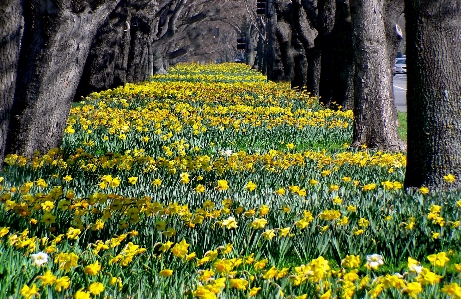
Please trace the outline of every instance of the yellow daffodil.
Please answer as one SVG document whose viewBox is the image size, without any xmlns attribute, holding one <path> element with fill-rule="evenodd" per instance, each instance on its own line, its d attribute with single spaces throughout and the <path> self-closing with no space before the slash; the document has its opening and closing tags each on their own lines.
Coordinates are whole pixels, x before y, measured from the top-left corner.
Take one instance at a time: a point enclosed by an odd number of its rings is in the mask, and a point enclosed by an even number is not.
<svg viewBox="0 0 461 299">
<path fill-rule="evenodd" d="M 265 227 L 267 223 L 267 220 L 263 218 L 255 218 L 251 224 L 251 227 L 254 229 L 261 229 Z"/>
<path fill-rule="evenodd" d="M 197 193 L 201 193 L 205 192 L 205 186 L 201 184 L 198 184 L 195 189 L 195 190 Z"/>
<path fill-rule="evenodd" d="M 250 192 L 255 190 L 257 187 L 257 186 L 254 182 L 250 181 L 249 181 L 245 187 L 245 189 L 249 190 Z"/>
<path fill-rule="evenodd" d="M 25 285 L 21 288 L 20 293 L 24 298 L 29 299 L 30 299 L 35 296 L 39 296 L 39 290 L 36 285 L 37 284 L 32 284 L 32 286 L 30 287 L 26 285 Z"/>
<path fill-rule="evenodd" d="M 261 289 L 261 287 L 255 287 L 251 288 L 248 295 L 249 297 L 253 297 L 256 296 Z"/>
<path fill-rule="evenodd" d="M 56 223 L 56 218 L 58 218 L 49 212 L 45 212 L 42 217 L 40 221 L 46 225 L 50 225 Z"/>
<path fill-rule="evenodd" d="M 222 226 L 227 228 L 228 229 L 236 228 L 238 227 L 237 222 L 235 218 L 231 216 L 227 219 L 222 221 Z"/>
<path fill-rule="evenodd" d="M 172 275 L 173 274 L 173 270 L 169 269 L 162 269 L 159 273 L 160 276 L 164 277 L 168 277 Z"/>
<path fill-rule="evenodd" d="M 440 253 L 429 255 L 427 258 L 432 265 L 439 267 L 444 267 L 449 260 L 450 260 L 447 256 L 446 252 L 440 252 Z"/>
<path fill-rule="evenodd" d="M 63 291 L 64 290 L 69 288 L 70 284 L 71 284 L 70 279 L 68 276 L 62 276 L 64 277 L 57 278 L 55 282 L 55 290 L 59 292 Z"/>
<path fill-rule="evenodd" d="M 456 177 L 454 175 L 450 174 L 444 176 L 444 180 L 449 183 L 453 183 L 456 179 Z"/>
<path fill-rule="evenodd" d="M 448 284 L 444 285 L 444 287 L 440 290 L 443 292 L 454 298 L 461 298 L 461 287 L 455 282 Z"/>
<path fill-rule="evenodd" d="M 402 292 L 406 292 L 411 298 L 417 298 L 418 294 L 422 292 L 423 290 L 421 284 L 418 282 L 411 282 L 407 284 L 407 285 L 402 291 Z"/>
<path fill-rule="evenodd" d="M 269 229 L 267 230 L 261 234 L 261 238 L 262 237 L 267 240 L 272 240 L 275 235 L 275 230 L 271 229 Z"/>
<path fill-rule="evenodd" d="M 432 285 L 439 282 L 442 278 L 442 276 L 435 274 L 437 273 L 432 272 L 428 269 L 427 268 L 423 268 L 417 277 L 417 281 L 423 285 Z"/>
<path fill-rule="evenodd" d="M 181 258 L 184 258 L 188 253 L 188 248 L 190 245 L 183 239 L 180 243 L 176 243 L 173 248 L 170 249 L 174 256 Z"/>
<path fill-rule="evenodd" d="M 74 299 L 91 299 L 91 293 L 86 291 L 80 290 L 78 290 L 74 295 Z"/>
<path fill-rule="evenodd" d="M 88 292 L 96 296 L 102 293 L 105 289 L 104 285 L 100 282 L 92 282 L 88 287 Z"/>
<path fill-rule="evenodd" d="M 101 269 L 101 266 L 97 260 L 95 263 L 90 264 L 84 268 L 84 272 L 90 275 L 94 276 L 98 274 Z"/>
<path fill-rule="evenodd" d="M 358 255 L 347 255 L 341 262 L 341 266 L 345 267 L 346 268 L 356 268 L 360 267 L 361 261 L 360 256 Z"/>
<path fill-rule="evenodd" d="M 138 177 L 129 177 L 128 180 L 129 184 L 134 185 L 138 182 Z"/>
<path fill-rule="evenodd" d="M 231 288 L 235 288 L 241 290 L 246 290 L 246 289 L 248 285 L 249 284 L 247 280 L 240 278 L 233 278 L 235 279 L 230 279 L 229 282 Z"/>
<path fill-rule="evenodd" d="M 216 189 L 220 191 L 223 191 L 228 190 L 229 186 L 228 187 L 228 182 L 225 180 L 218 180 L 217 186 Z"/>
</svg>

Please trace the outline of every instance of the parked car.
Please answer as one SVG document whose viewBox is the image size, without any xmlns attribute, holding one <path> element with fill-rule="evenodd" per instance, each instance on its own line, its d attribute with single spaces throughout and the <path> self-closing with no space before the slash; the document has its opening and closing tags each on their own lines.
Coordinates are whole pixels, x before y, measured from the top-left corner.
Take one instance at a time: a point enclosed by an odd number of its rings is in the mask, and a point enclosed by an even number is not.
<svg viewBox="0 0 461 299">
<path fill-rule="evenodd" d="M 397 58 L 394 65 L 393 70 L 394 75 L 397 74 L 405 74 L 407 73 L 406 62 L 406 58 Z"/>
</svg>

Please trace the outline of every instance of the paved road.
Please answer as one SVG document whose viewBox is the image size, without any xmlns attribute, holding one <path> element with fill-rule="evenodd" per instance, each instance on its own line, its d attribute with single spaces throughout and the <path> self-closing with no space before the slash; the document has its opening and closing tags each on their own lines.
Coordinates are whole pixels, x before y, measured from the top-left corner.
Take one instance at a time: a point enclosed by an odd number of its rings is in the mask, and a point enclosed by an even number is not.
<svg viewBox="0 0 461 299">
<path fill-rule="evenodd" d="M 394 89 L 395 103 L 397 110 L 403 112 L 407 112 L 406 102 L 407 80 L 407 75 L 405 74 L 398 74 L 394 76 Z"/>
</svg>

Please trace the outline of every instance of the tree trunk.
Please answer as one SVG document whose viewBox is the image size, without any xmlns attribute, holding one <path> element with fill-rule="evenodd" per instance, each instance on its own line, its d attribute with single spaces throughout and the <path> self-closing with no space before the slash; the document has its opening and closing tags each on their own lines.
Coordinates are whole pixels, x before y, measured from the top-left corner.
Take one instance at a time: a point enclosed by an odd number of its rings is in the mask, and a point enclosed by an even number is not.
<svg viewBox="0 0 461 299">
<path fill-rule="evenodd" d="M 298 38 L 293 41 L 294 53 L 293 57 L 294 61 L 294 66 L 292 84 L 291 83 L 292 88 L 302 88 L 306 86 L 307 82 L 307 61 L 305 52 L 304 48 Z"/>
<path fill-rule="evenodd" d="M 291 42 L 292 36 L 292 32 L 289 24 L 285 22 L 278 22 L 277 25 L 276 32 L 277 44 L 279 48 L 280 52 L 280 58 L 281 66 L 283 71 L 280 79 L 279 77 L 279 81 L 291 82 L 294 76 L 294 66 L 293 51 Z"/>
<path fill-rule="evenodd" d="M 331 58 L 332 64 L 331 62 L 333 80 L 332 93 L 331 98 L 340 106 L 345 110 L 352 110 L 354 105 L 354 78 L 355 70 L 353 50 L 353 39 L 352 37 L 353 31 L 350 12 L 349 0 L 336 0 L 335 26 L 332 32 L 333 39 Z"/>
<path fill-rule="evenodd" d="M 256 55 L 258 43 L 259 34 L 254 24 L 253 24 L 249 26 L 248 27 L 248 31 L 247 29 L 246 35 L 248 42 L 247 48 L 245 51 L 245 62 L 252 67 L 258 67 L 254 64 L 256 64 Z"/>
<path fill-rule="evenodd" d="M 354 68 L 353 53 L 352 26 L 350 16 L 349 0 L 323 0 L 319 5 L 319 35 L 316 39 L 316 44 L 318 44 L 322 52 L 320 85 L 319 92 L 321 97 L 320 100 L 326 107 L 335 108 L 342 107 L 342 109 L 353 109 L 353 85 Z"/>
<path fill-rule="evenodd" d="M 165 74 L 166 72 L 164 61 L 165 59 L 165 55 L 166 55 L 164 46 L 163 46 L 158 43 L 156 43 L 158 44 L 152 48 L 154 48 L 153 59 L 153 70 L 154 74 Z"/>
<path fill-rule="evenodd" d="M 320 68 L 320 50 L 315 47 L 315 39 L 318 34 L 318 32 L 315 27 L 316 26 L 318 14 L 317 1 L 311 0 L 292 0 L 293 6 L 293 21 L 297 36 L 302 45 L 303 45 L 306 62 L 305 63 L 306 67 L 302 70 L 306 73 L 302 75 L 295 74 L 295 77 L 305 77 L 305 85 L 308 92 L 315 96 L 319 96 Z M 301 70 L 301 68 L 296 68 L 296 70 Z"/>
<path fill-rule="evenodd" d="M 318 34 L 315 40 L 315 44 L 316 48 L 321 50 L 320 57 L 320 76 L 319 89 L 320 101 L 327 107 L 331 107 L 333 100 L 333 86 L 337 83 L 333 81 L 334 72 L 333 55 L 333 47 L 334 42 L 332 32 L 335 25 L 336 4 L 335 0 L 318 0 L 318 17 L 317 26 Z"/>
<path fill-rule="evenodd" d="M 432 190 L 447 190 L 461 187 L 461 57 L 461 1 L 419 0 L 405 0 L 407 44 L 408 88 L 407 98 L 408 116 L 408 146 L 407 167 L 405 179 L 405 187 L 418 187 L 425 186 Z M 450 174 L 457 178 L 453 183 L 448 182 L 444 177 Z"/>
<path fill-rule="evenodd" d="M 81 97 L 87 95 L 92 92 L 104 90 L 122 85 L 128 82 L 141 82 L 153 75 L 153 59 L 152 38 L 154 31 L 152 24 L 155 24 L 155 19 L 158 8 L 157 3 L 152 0 L 122 0 L 114 11 L 110 14 L 107 20 L 99 29 L 93 42 L 75 98 L 75 100 L 80 100 Z"/>
<path fill-rule="evenodd" d="M 277 64 L 277 43 L 276 34 L 277 16 L 276 9 L 274 6 L 272 11 L 267 19 L 266 32 L 267 43 L 265 51 L 265 56 L 267 71 L 267 76 L 269 80 L 277 81 L 280 75 L 278 70 L 276 70 Z"/>
<path fill-rule="evenodd" d="M 117 87 L 127 82 L 127 76 L 128 54 L 130 50 L 131 32 L 130 28 L 132 9 L 128 0 L 122 0 L 119 4 L 109 16 L 106 21 L 98 30 L 92 44 L 75 97 L 75 101 L 79 101 L 81 97 L 89 95 L 92 92 L 97 92 Z"/>
<path fill-rule="evenodd" d="M 315 47 L 306 51 L 307 61 L 307 91 L 311 93 L 311 95 L 318 97 L 320 94 L 320 90 L 319 92 L 320 86 L 321 64 L 321 50 Z"/>
<path fill-rule="evenodd" d="M 25 29 L 19 63 L 15 98 L 12 110 L 7 142 L 7 153 L 15 153 L 30 156 L 37 150 L 43 153 L 60 145 L 72 101 L 74 97 L 93 38 L 101 24 L 117 4 L 117 1 L 105 1 L 75 2 L 70 0 L 64 1 L 34 0 L 24 9 Z"/>
<path fill-rule="evenodd" d="M 260 70 L 263 74 L 267 75 L 267 61 L 265 53 L 266 53 L 267 49 L 267 43 L 265 39 L 261 34 L 258 39 L 257 50 L 257 54 L 256 59 L 259 72 Z"/>
<path fill-rule="evenodd" d="M 354 49 L 356 70 L 354 84 L 355 89 L 353 146 L 365 146 L 376 149 L 395 151 L 404 150 L 404 145 L 397 134 L 397 112 L 394 104 L 392 79 L 393 81 L 392 67 L 393 63 L 390 59 L 393 48 L 389 46 L 390 40 L 386 34 L 384 10 L 385 6 L 385 0 L 351 0 L 351 13 L 354 30 Z"/>
<path fill-rule="evenodd" d="M 156 24 L 155 19 L 158 7 L 154 0 L 135 12 L 131 20 L 131 42 L 128 61 L 127 78 L 128 82 L 141 82 L 146 80 L 153 74 L 154 70 L 153 51 L 156 51 L 153 42 L 154 28 Z"/>
<path fill-rule="evenodd" d="M 154 49 L 151 42 L 150 44 L 149 42 L 148 49 L 148 57 L 147 76 L 150 77 L 154 75 Z"/>
<path fill-rule="evenodd" d="M 10 0 L 0 2 L 0 58 L 0 144 L 0 169 L 1 171 L 5 153 L 5 147 L 11 110 L 13 103 L 17 74 L 21 40 L 23 31 L 23 16 L 21 0 Z"/>
</svg>

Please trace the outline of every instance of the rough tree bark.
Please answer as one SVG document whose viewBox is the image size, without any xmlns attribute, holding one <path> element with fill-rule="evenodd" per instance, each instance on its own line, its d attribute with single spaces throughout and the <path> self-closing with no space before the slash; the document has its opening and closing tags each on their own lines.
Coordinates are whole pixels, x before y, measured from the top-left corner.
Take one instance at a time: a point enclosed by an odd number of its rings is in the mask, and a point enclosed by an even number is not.
<svg viewBox="0 0 461 299">
<path fill-rule="evenodd" d="M 173 38 L 178 29 L 178 20 L 188 0 L 173 0 L 163 6 L 159 11 L 159 19 L 155 34 L 151 46 L 156 50 L 152 51 L 153 57 L 153 72 L 157 74 L 166 73 L 166 67 L 168 54 L 166 50 L 168 45 L 167 45 Z"/>
<path fill-rule="evenodd" d="M 300 78 L 304 81 L 302 86 L 306 86 L 308 91 L 314 95 L 318 95 L 318 91 L 320 72 L 320 53 L 315 48 L 315 39 L 318 33 L 316 27 L 315 29 L 318 13 L 317 4 L 317 0 L 292 0 L 293 10 L 292 23 L 293 21 L 293 29 L 296 34 L 296 38 L 303 47 L 303 51 L 298 51 L 298 56 L 294 58 L 303 65 L 296 65 L 293 86 L 300 84 L 296 82 Z M 300 54 L 303 56 L 301 60 Z"/>
<path fill-rule="evenodd" d="M 391 52 L 395 49 L 391 45 L 394 39 L 386 35 L 385 10 L 387 1 L 396 1 L 394 0 L 351 0 L 351 13 L 354 30 L 354 49 L 356 70 L 354 84 L 355 89 L 354 108 L 354 123 L 353 146 L 366 146 L 370 148 L 393 151 L 399 151 L 404 149 L 404 145 L 397 133 L 397 113 L 394 103 L 392 82 L 393 78 L 392 69 L 393 61 Z M 397 35 L 400 32 L 393 32 Z"/>
<path fill-rule="evenodd" d="M 303 5 L 300 0 L 292 0 L 292 14 L 291 18 L 293 23 L 292 27 L 296 38 L 295 38 L 293 42 L 296 51 L 294 57 L 295 62 L 294 75 L 292 83 L 292 87 L 304 87 L 308 86 L 308 65 L 307 54 L 310 49 L 314 47 L 314 40 L 317 33 L 310 20 Z"/>
<path fill-rule="evenodd" d="M 330 58 L 325 57 L 325 59 L 331 59 L 332 77 L 333 86 L 331 86 L 331 100 L 334 101 L 345 110 L 352 110 L 354 103 L 354 79 L 355 69 L 353 55 L 353 40 L 352 35 L 353 31 L 350 11 L 349 0 L 336 0 L 335 25 L 332 34 L 332 39 L 333 43 L 331 46 L 332 49 Z"/>
<path fill-rule="evenodd" d="M 90 53 L 86 62 L 82 78 L 75 97 L 75 101 L 79 101 L 81 97 L 95 91 L 99 91 L 119 86 L 129 82 L 142 82 L 154 74 L 153 49 L 152 44 L 156 30 L 156 24 L 159 18 L 158 11 L 159 5 L 168 6 L 172 0 L 164 1 L 160 4 L 153 0 L 121 0 L 119 4 L 109 16 L 104 24 L 99 28 L 92 44 Z"/>
<path fill-rule="evenodd" d="M 285 3 L 279 3 L 277 10 L 277 22 L 275 30 L 276 44 L 277 50 L 276 67 L 278 71 L 278 75 L 275 79 L 279 81 L 291 82 L 294 76 L 294 60 L 293 56 L 294 52 L 292 45 L 293 33 L 291 26 L 292 20 L 291 22 L 292 10 L 290 1 Z"/>
<path fill-rule="evenodd" d="M 407 44 L 408 88 L 407 98 L 408 116 L 408 142 L 407 165 L 405 180 L 405 187 L 418 187 L 425 186 L 432 190 L 446 190 L 454 188 L 461 188 L 461 18 L 461 1 L 433 0 L 405 0 Z M 450 174 L 457 178 L 452 184 L 443 177 Z"/>
<path fill-rule="evenodd" d="M 293 58 L 294 62 L 293 77 L 291 84 L 292 88 L 304 88 L 307 84 L 307 63 L 306 54 L 304 48 L 302 44 L 298 38 L 293 38 L 292 44 L 293 46 Z"/>
<path fill-rule="evenodd" d="M 276 81 L 286 81 L 291 82 L 292 87 L 300 87 L 309 86 L 308 80 L 308 66 L 307 54 L 312 52 L 314 48 L 314 40 L 317 33 L 305 9 L 300 1 L 287 1 L 278 1 L 274 3 L 273 10 L 276 15 L 268 18 L 268 30 L 266 30 L 268 37 L 268 47 L 267 54 L 268 60 L 271 60 L 268 66 L 268 79 Z M 273 24 L 276 24 L 273 30 Z"/>
<path fill-rule="evenodd" d="M 74 97 L 93 38 L 97 30 L 117 4 L 119 0 L 93 1 L 73 1 L 31 0 L 24 9 L 25 28 L 19 62 L 15 98 L 12 109 L 6 148 L 7 153 L 14 153 L 31 156 L 35 150 L 46 152 L 50 149 L 60 145 L 72 101 Z"/>
<path fill-rule="evenodd" d="M 0 170 L 2 167 L 5 150 L 5 146 L 11 109 L 13 103 L 16 84 L 18 62 L 19 62 L 20 45 L 22 36 L 23 21 L 23 17 L 21 0 L 12 0 L 8 1 L 2 1 L 0 4 L 0 87 Z"/>
<path fill-rule="evenodd" d="M 131 24 L 132 9 L 129 0 L 121 0 L 119 4 L 109 16 L 104 24 L 98 30 L 92 44 L 75 97 L 75 101 L 80 101 L 82 96 L 86 96 L 92 92 L 104 90 L 116 87 L 125 84 L 127 81 L 128 54 L 130 50 L 131 32 Z"/>
<path fill-rule="evenodd" d="M 342 109 L 353 109 L 353 82 L 354 70 L 353 53 L 352 26 L 350 17 L 349 0 L 323 0 L 319 2 L 319 35 L 316 39 L 316 45 L 318 44 L 321 49 L 322 60 L 321 61 L 321 67 L 320 86 L 319 90 L 321 102 L 327 107 L 334 108 L 342 107 Z"/>
<path fill-rule="evenodd" d="M 152 44 L 158 9 L 158 2 L 151 0 L 122 0 L 98 31 L 92 45 L 77 92 L 75 99 L 77 102 L 83 96 L 95 91 L 99 91 L 119 86 L 129 82 L 141 82 L 153 75 L 153 52 Z"/>
<path fill-rule="evenodd" d="M 294 2 L 299 2 L 304 11 L 303 14 L 307 17 L 300 20 L 299 29 L 298 33 L 305 50 L 307 62 L 307 79 L 306 85 L 307 91 L 311 93 L 314 96 L 319 96 L 319 92 L 321 68 L 321 50 L 315 46 L 315 39 L 318 34 L 317 26 L 318 10 L 317 0 L 294 0 Z"/>
<path fill-rule="evenodd" d="M 154 74 L 154 63 L 152 59 L 153 55 L 153 39 L 154 29 L 156 22 L 156 15 L 158 8 L 156 1 L 146 0 L 140 0 L 138 1 L 134 1 L 131 5 L 132 13 L 131 24 L 130 26 L 131 30 L 130 37 L 131 37 L 128 54 L 127 77 L 127 82 L 139 82 L 144 81 Z"/>
<path fill-rule="evenodd" d="M 320 77 L 319 88 L 320 102 L 329 107 L 332 103 L 334 101 L 332 93 L 332 86 L 335 84 L 333 80 L 334 68 L 333 70 L 334 65 L 332 60 L 333 56 L 333 47 L 334 42 L 332 32 L 335 26 L 336 2 L 335 0 L 318 0 L 318 9 L 317 26 L 318 34 L 315 40 L 315 45 L 319 52 L 317 55 L 319 55 L 318 59 L 320 59 Z"/>
<path fill-rule="evenodd" d="M 267 72 L 267 76 L 269 80 L 277 81 L 280 75 L 280 71 L 277 67 L 278 62 L 280 62 L 279 56 L 277 55 L 278 53 L 276 33 L 277 19 L 277 12 L 276 3 L 272 3 L 274 4 L 270 6 L 270 12 L 267 17 L 266 30 L 266 36 L 267 42 L 265 50 L 265 57 Z"/>
<path fill-rule="evenodd" d="M 246 50 L 245 48 L 245 63 L 253 67 L 256 67 L 255 62 L 256 64 L 256 55 L 258 43 L 258 39 L 260 36 L 258 29 L 254 24 L 250 24 L 249 26 L 248 24 L 248 28 L 246 31 L 246 36 L 248 41 L 248 45 Z"/>
</svg>

